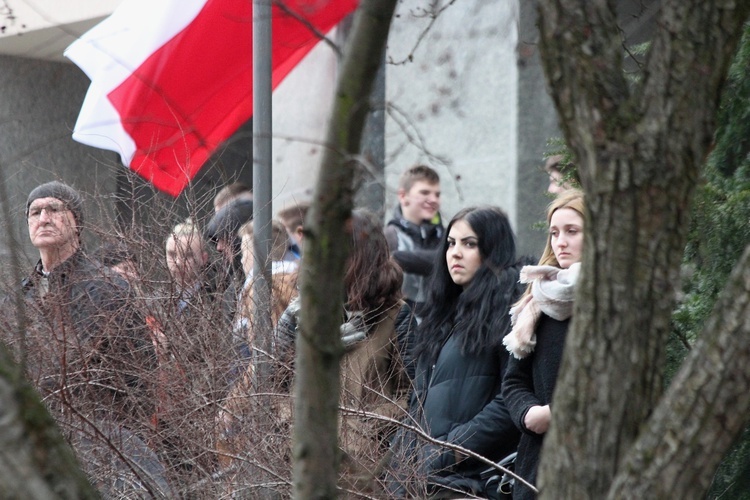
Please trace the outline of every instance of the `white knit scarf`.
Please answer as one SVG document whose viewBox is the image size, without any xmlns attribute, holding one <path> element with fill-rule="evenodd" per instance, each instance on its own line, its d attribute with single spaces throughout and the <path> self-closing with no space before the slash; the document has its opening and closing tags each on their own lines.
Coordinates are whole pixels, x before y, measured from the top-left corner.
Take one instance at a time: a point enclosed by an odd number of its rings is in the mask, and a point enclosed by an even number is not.
<svg viewBox="0 0 750 500">
<path fill-rule="evenodd" d="M 542 312 L 554 319 L 561 321 L 570 318 L 572 314 L 575 288 L 580 270 L 580 263 L 575 263 L 567 269 L 562 269 L 552 266 L 523 266 L 520 275 L 520 283 L 532 283 L 531 293 L 524 296 L 522 300 L 510 309 L 512 329 L 510 333 L 504 337 L 503 342 L 507 349 L 518 359 L 522 359 L 533 352 L 536 342 L 535 328 Z"/>
</svg>

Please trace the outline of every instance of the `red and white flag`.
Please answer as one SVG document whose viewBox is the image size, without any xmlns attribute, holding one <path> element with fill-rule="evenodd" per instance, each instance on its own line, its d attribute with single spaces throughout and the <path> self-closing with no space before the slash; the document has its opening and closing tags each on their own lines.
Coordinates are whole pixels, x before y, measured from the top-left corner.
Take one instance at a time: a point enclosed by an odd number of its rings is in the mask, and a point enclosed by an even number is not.
<svg viewBox="0 0 750 500">
<path fill-rule="evenodd" d="M 218 146 L 252 116 L 252 0 L 125 0 L 112 14 L 67 48 L 64 54 L 86 73 L 92 81 L 73 132 L 73 138 L 81 143 L 119 153 L 123 163 L 162 191 L 177 197 Z M 274 0 L 272 26 L 272 84 L 274 89 L 319 41 L 321 33 L 327 33 L 357 7 L 358 0 Z"/>
</svg>

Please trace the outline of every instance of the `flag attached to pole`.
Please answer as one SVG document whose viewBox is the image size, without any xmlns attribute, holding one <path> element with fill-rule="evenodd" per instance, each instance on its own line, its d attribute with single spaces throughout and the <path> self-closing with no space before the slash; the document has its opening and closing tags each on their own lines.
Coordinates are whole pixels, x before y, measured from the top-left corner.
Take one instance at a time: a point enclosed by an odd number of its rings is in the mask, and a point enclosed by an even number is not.
<svg viewBox="0 0 750 500">
<path fill-rule="evenodd" d="M 73 132 L 73 138 L 81 143 L 119 153 L 123 163 L 165 193 L 178 196 L 218 146 L 252 116 L 252 0 L 125 0 L 112 14 L 67 48 L 64 54 L 86 73 L 91 83 Z M 357 7 L 357 0 L 284 0 L 273 4 L 272 35 L 272 80 L 274 89 L 320 40 L 322 34 L 327 33 Z"/>
</svg>

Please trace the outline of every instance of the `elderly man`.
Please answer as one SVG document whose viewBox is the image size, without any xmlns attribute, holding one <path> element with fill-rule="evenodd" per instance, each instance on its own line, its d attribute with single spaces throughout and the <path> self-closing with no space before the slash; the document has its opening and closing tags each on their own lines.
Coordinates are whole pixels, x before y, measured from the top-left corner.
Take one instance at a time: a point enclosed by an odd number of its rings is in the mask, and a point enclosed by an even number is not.
<svg viewBox="0 0 750 500">
<path fill-rule="evenodd" d="M 143 444 L 149 428 L 153 414 L 153 401 L 147 382 L 152 376 L 156 361 L 151 342 L 147 337 L 144 320 L 134 307 L 133 295 L 126 281 L 98 263 L 88 259 L 82 247 L 81 236 L 84 220 L 82 199 L 78 192 L 63 183 L 53 181 L 39 186 L 30 193 L 25 207 L 30 240 L 41 256 L 29 277 L 22 281 L 28 324 L 25 346 L 27 374 L 35 385 L 65 433 L 72 439 L 86 468 L 89 462 L 101 463 L 103 446 L 97 444 L 97 440 L 128 442 L 122 446 L 125 453 L 142 457 L 148 453 Z M 92 478 L 106 491 L 107 485 L 99 482 L 99 478 Z M 103 482 L 112 480 L 104 471 Z"/>
</svg>

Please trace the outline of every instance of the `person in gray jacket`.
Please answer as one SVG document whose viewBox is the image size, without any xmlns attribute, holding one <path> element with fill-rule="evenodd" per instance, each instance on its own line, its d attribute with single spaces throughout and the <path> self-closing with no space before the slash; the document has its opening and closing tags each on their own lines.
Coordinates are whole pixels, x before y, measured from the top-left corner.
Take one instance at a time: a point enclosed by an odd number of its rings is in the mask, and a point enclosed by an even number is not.
<svg viewBox="0 0 750 500">
<path fill-rule="evenodd" d="M 444 229 L 439 215 L 440 201 L 440 180 L 437 172 L 428 166 L 418 165 L 407 169 L 401 176 L 398 192 L 399 204 L 394 211 L 394 215 L 385 228 L 385 233 L 392 256 L 404 272 L 402 291 L 406 300 L 413 308 L 418 318 L 422 316 L 422 307 L 426 298 L 425 283 L 432 269 L 436 254 L 444 235 Z"/>
</svg>

